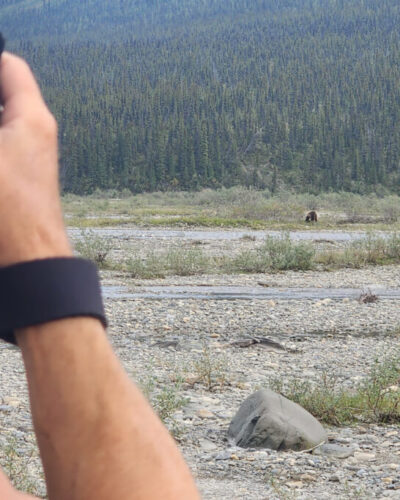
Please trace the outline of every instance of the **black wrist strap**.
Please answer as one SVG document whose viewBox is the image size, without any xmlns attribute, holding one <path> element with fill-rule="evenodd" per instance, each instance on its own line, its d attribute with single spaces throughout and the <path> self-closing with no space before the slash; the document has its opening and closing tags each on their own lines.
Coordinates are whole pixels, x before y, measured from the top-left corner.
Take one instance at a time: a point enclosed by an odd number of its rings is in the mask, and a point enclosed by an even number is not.
<svg viewBox="0 0 400 500">
<path fill-rule="evenodd" d="M 97 318 L 106 326 L 106 322 L 99 281 L 96 266 L 91 262 L 83 259 L 73 258 L 61 258 L 47 259 L 21 263 L 0 269 L 0 338 L 12 343 L 16 344 L 14 330 L 26 327 L 33 326 L 68 317 L 87 316 Z"/>
</svg>

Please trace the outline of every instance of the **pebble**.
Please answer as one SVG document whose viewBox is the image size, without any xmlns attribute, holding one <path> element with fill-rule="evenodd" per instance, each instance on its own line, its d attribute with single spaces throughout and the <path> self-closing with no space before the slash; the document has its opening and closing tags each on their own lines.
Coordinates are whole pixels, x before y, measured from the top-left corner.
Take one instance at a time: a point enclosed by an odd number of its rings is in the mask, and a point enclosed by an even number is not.
<svg viewBox="0 0 400 500">
<path fill-rule="evenodd" d="M 215 456 L 215 460 L 219 461 L 222 460 L 228 460 L 231 458 L 232 452 L 229 450 L 225 450 L 219 453 Z"/>
<path fill-rule="evenodd" d="M 337 458 L 342 459 L 348 458 L 354 454 L 354 448 L 349 447 L 345 447 L 334 444 L 328 443 L 329 444 L 324 444 L 320 446 L 313 450 L 313 455 L 320 455 L 329 456 Z"/>
<path fill-rule="evenodd" d="M 316 479 L 315 475 L 307 474 L 301 474 L 300 477 L 301 480 L 305 482 L 315 482 L 316 480 Z"/>
<path fill-rule="evenodd" d="M 285 484 L 290 488 L 303 488 L 304 485 L 302 481 L 290 481 Z"/>
<path fill-rule="evenodd" d="M 200 439 L 199 442 L 199 444 L 203 451 L 209 452 L 212 451 L 216 450 L 218 447 L 216 444 L 206 439 Z"/>
<path fill-rule="evenodd" d="M 372 453 L 358 452 L 354 452 L 354 458 L 355 462 L 368 462 L 375 461 L 376 459 L 376 455 Z"/>
<path fill-rule="evenodd" d="M 206 409 L 202 409 L 197 412 L 197 416 L 203 419 L 205 419 L 214 418 L 214 414 L 208 410 Z"/>
</svg>

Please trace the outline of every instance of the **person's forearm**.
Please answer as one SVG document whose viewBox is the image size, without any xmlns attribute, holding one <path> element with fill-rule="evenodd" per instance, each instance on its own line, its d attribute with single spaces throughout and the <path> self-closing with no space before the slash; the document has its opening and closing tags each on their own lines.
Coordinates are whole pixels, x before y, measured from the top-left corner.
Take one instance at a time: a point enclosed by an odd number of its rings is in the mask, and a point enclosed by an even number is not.
<svg viewBox="0 0 400 500">
<path fill-rule="evenodd" d="M 161 499 L 191 499 L 198 498 L 191 476 L 172 440 L 139 391 L 128 378 L 112 351 L 102 326 L 97 320 L 82 318 L 63 320 L 17 332 L 18 342 L 21 348 L 27 372 L 34 423 L 46 474 L 50 499 L 58 500 Z"/>
<path fill-rule="evenodd" d="M 131 383 L 113 353 L 101 324 L 95 319 L 79 318 L 62 320 L 15 332 L 26 366 L 33 416 L 51 500 L 80 500 L 187 499 L 198 498 L 191 476 L 171 438 L 136 387 Z M 57 124 L 46 105 L 29 66 L 17 57 L 5 52 L 0 61 L 0 100 L 4 108 L 0 117 L 0 264 L 4 267 L 29 261 L 70 256 L 71 252 L 63 222 L 59 193 L 58 173 Z M 0 488 L 9 490 L 0 497 L 16 499 L 12 489 L 0 475 Z"/>
</svg>

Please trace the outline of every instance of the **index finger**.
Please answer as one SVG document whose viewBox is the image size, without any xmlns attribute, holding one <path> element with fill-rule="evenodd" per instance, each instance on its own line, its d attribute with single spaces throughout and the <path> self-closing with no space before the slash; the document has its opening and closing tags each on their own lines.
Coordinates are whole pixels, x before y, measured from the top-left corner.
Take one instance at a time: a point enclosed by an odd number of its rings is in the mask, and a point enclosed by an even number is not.
<svg viewBox="0 0 400 500">
<path fill-rule="evenodd" d="M 28 64 L 23 59 L 6 52 L 1 56 L 0 73 L 0 86 L 4 109 L 2 120 L 3 123 L 9 119 L 20 115 L 24 115 L 28 113 L 39 105 L 43 106 L 44 102 L 38 85 Z"/>
</svg>

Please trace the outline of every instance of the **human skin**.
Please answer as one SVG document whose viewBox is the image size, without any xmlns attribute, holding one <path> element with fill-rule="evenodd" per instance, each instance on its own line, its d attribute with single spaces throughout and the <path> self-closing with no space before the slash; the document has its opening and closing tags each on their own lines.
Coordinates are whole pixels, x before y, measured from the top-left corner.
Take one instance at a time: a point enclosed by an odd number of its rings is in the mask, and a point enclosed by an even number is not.
<svg viewBox="0 0 400 500">
<path fill-rule="evenodd" d="M 16 331 L 17 341 L 21 349 L 27 375 L 33 420 L 45 473 L 50 500 L 137 500 L 199 499 L 198 494 L 191 475 L 174 442 L 141 393 L 128 377 L 113 352 L 100 321 L 89 318 L 70 318 Z M 0 266 L 42 258 L 72 256 L 72 251 L 64 228 L 58 187 L 57 146 L 57 124 L 46 106 L 31 71 L 25 62 L 6 52 L 2 57 L 0 69 L 1 94 L 4 104 L 0 128 Z M 0 470 L 0 499 L 5 500 L 33 500 L 31 496 L 15 491 L 4 474 Z"/>
</svg>

